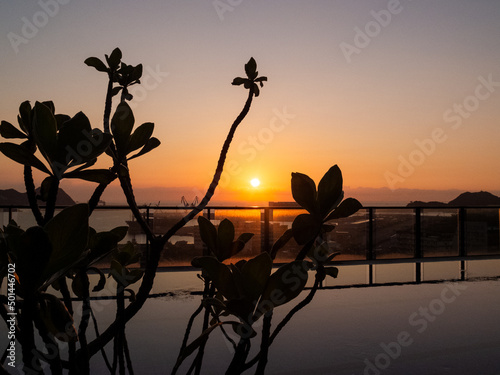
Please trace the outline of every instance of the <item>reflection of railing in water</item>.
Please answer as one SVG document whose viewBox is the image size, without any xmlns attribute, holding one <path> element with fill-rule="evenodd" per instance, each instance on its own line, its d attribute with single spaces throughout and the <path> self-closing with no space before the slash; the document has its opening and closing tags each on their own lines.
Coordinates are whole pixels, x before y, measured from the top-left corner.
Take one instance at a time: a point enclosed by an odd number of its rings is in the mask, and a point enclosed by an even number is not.
<svg viewBox="0 0 500 375">
<path fill-rule="evenodd" d="M 413 263 L 415 267 L 415 282 L 422 282 L 422 263 L 454 261 L 460 262 L 460 279 L 464 280 L 466 276 L 465 262 L 471 260 L 500 259 L 499 207 L 365 207 L 352 217 L 335 221 L 336 228 L 327 238 L 331 246 L 343 253 L 334 260 L 337 265 L 366 265 L 368 269 L 368 284 L 374 284 L 373 267 L 377 265 Z M 205 209 L 202 215 L 216 222 L 226 217 L 235 223 L 237 235 L 243 231 L 256 233 L 252 245 L 242 256 L 251 256 L 263 250 L 268 251 L 276 239 L 290 226 L 294 216 L 304 212 L 301 208 L 287 206 L 243 207 L 212 206 Z M 169 258 L 164 260 L 162 267 L 178 264 L 189 265 L 190 257 L 202 254 L 203 249 L 196 225 L 195 220 L 178 235 L 193 235 L 193 244 L 182 241 L 176 245 L 170 244 Z M 161 207 L 143 206 L 141 210 L 151 225 L 155 227 L 155 221 L 167 218 L 168 223 L 181 219 L 186 213 L 186 208 L 165 206 Z M 297 247 L 292 243 L 286 246 L 276 262 L 283 262 L 293 258 Z M 94 215 L 110 210 L 123 210 L 124 217 L 129 215 L 128 206 L 97 206 Z M 0 206 L 0 210 L 7 212 L 9 220 L 13 218 L 13 214 L 25 209 L 29 210 L 29 206 Z M 164 225 L 158 222 L 156 228 L 161 231 Z M 148 243 L 143 243 L 144 250 L 147 251 Z"/>
</svg>

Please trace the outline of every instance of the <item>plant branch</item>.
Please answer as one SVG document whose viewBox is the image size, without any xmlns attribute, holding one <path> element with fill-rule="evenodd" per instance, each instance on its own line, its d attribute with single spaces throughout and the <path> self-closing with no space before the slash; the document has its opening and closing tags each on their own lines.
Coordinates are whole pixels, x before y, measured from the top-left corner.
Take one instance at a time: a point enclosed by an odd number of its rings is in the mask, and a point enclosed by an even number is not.
<svg viewBox="0 0 500 375">
<path fill-rule="evenodd" d="M 215 192 L 215 190 L 219 183 L 228 151 L 236 130 L 239 125 L 249 112 L 254 94 L 254 90 L 253 87 L 249 89 L 249 94 L 243 109 L 233 123 L 227 136 L 220 154 L 216 169 L 211 183 L 205 195 L 199 204 L 194 208 L 182 219 L 163 235 L 162 240 L 164 244 L 180 229 L 206 207 Z"/>
<path fill-rule="evenodd" d="M 125 196 L 130 209 L 136 220 L 147 237 L 150 242 L 154 240 L 155 236 L 152 230 L 142 215 L 137 205 L 132 186 L 131 179 L 127 168 L 127 171 L 122 174 L 119 171 L 119 181 Z"/>
<path fill-rule="evenodd" d="M 97 186 L 88 202 L 89 208 L 89 217 L 93 212 L 94 210 L 98 205 L 101 197 L 107 187 L 112 181 L 111 181 L 107 183 L 101 183 Z"/>
<path fill-rule="evenodd" d="M 28 200 L 30 207 L 38 225 L 44 225 L 44 219 L 38 205 L 36 197 L 36 193 L 31 166 L 25 165 L 24 168 L 24 181 Z"/>
<path fill-rule="evenodd" d="M 108 78 L 109 78 L 106 96 L 105 103 L 105 107 L 103 121 L 103 125 L 104 133 L 110 134 L 110 126 L 109 126 L 111 114 L 112 100 L 113 78 L 113 72 L 109 72 L 108 74 Z"/>
<path fill-rule="evenodd" d="M 262 335 L 260 352 L 260 356 L 258 364 L 255 375 L 264 375 L 265 368 L 267 364 L 268 360 L 268 353 L 270 345 L 270 337 L 271 323 L 273 314 L 272 310 L 264 315 L 263 322 Z"/>
<path fill-rule="evenodd" d="M 93 321 L 94 329 L 96 337 L 99 337 L 100 335 L 96 318 L 94 313 L 92 309 L 89 311 L 91 312 L 91 316 Z M 103 357 L 103 359 L 110 373 L 112 372 L 112 367 L 109 361 L 105 351 L 103 347 L 101 350 L 101 353 Z"/>
<path fill-rule="evenodd" d="M 89 320 L 91 316 L 91 311 L 90 296 L 89 291 L 90 285 L 88 276 L 85 271 L 81 271 L 81 276 L 83 279 L 83 285 L 82 292 L 83 290 L 82 303 L 82 314 L 78 332 L 78 336 L 80 344 L 81 349 L 83 354 L 83 360 L 80 362 L 82 366 L 86 366 L 81 370 L 88 374 L 89 372 L 89 361 L 90 357 L 88 356 L 86 332 L 89 324 Z"/>
<path fill-rule="evenodd" d="M 150 229 L 146 233 L 151 233 L 151 251 L 146 266 L 143 278 L 134 302 L 130 303 L 125 310 L 123 320 L 116 319 L 100 336 L 95 339 L 88 345 L 89 355 L 93 355 L 102 348 L 122 329 L 124 324 L 132 318 L 141 308 L 148 297 L 153 285 L 160 257 L 161 252 L 168 239 L 206 207 L 214 193 L 220 179 L 228 150 L 233 137 L 237 128 L 249 111 L 254 93 L 253 87 L 251 88 L 244 107 L 232 125 L 223 146 L 212 182 L 206 194 L 201 203 L 175 225 L 162 237 L 152 236 Z M 128 203 L 132 203 L 131 209 L 136 217 L 142 217 L 136 205 L 133 197 L 133 193 L 129 191 L 126 195 Z M 120 177 L 121 187 L 130 185 Z M 146 224 L 143 228 L 149 228 Z"/>
<path fill-rule="evenodd" d="M 53 218 L 55 212 L 55 208 L 57 196 L 58 193 L 60 180 L 58 178 L 54 178 L 53 181 L 54 181 L 50 186 L 47 199 L 44 219 L 46 223 L 47 222 L 51 219 Z"/>
<path fill-rule="evenodd" d="M 269 345 L 271 345 L 277 336 L 284 327 L 291 319 L 295 314 L 311 302 L 320 284 L 318 277 L 316 276 L 314 284 L 308 295 L 299 303 L 291 310 L 288 313 L 282 321 L 278 325 L 270 337 L 269 341 Z"/>
<path fill-rule="evenodd" d="M 268 347 L 270 347 L 277 336 L 284 327 L 291 319 L 295 314 L 311 302 L 320 284 L 319 280 L 316 276 L 315 282 L 313 286 L 308 295 L 291 310 L 288 313 L 282 321 L 278 325 L 269 338 Z M 261 346 L 261 351 L 251 360 L 245 364 L 244 369 L 245 370 L 249 369 L 255 365 L 262 358 L 260 357 L 264 355 Z"/>
</svg>

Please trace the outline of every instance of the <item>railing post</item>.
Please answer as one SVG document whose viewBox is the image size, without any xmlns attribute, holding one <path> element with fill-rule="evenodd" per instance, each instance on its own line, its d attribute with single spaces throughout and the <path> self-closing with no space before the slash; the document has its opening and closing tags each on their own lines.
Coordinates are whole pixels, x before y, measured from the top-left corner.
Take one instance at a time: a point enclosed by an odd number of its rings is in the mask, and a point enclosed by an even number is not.
<svg viewBox="0 0 500 375">
<path fill-rule="evenodd" d="M 374 233 L 373 212 L 373 208 L 369 206 L 368 211 L 368 231 L 366 259 L 370 261 L 375 259 L 374 246 Z M 368 284 L 373 286 L 373 264 L 368 264 Z"/>
<path fill-rule="evenodd" d="M 270 208 L 265 206 L 264 211 L 264 222 L 263 229 L 262 242 L 263 240 L 262 246 L 262 250 L 265 252 L 269 253 L 270 251 Z"/>
<path fill-rule="evenodd" d="M 204 209 L 203 216 L 209 220 L 211 220 L 212 212 L 211 214 L 211 209 L 207 207 L 207 208 Z M 202 241 L 202 254 L 203 256 L 207 256 L 210 255 L 209 252 L 207 245 Z"/>
<path fill-rule="evenodd" d="M 414 258 L 419 260 L 415 262 L 415 279 L 416 283 L 421 283 L 421 262 L 419 261 L 422 257 L 421 225 L 421 207 L 415 207 L 415 240 L 414 245 L 415 247 Z"/>
<path fill-rule="evenodd" d="M 12 220 L 13 216 L 12 210 L 13 208 L 11 205 L 9 208 L 8 214 L 9 220 L 8 218 L 8 222 L 9 224 Z"/>
<path fill-rule="evenodd" d="M 147 235 L 144 232 L 144 235 L 146 235 L 146 259 L 149 259 L 150 255 L 150 246 L 149 239 Z M 147 223 L 149 227 L 151 227 L 150 218 L 150 214 L 149 207 L 147 207 L 146 210 L 146 223 Z M 152 228 L 154 232 L 154 227 Z M 152 224 L 154 225 L 154 223 Z M 145 264 L 144 265 L 145 267 Z"/>
<path fill-rule="evenodd" d="M 467 257 L 466 244 L 466 211 L 465 207 L 460 207 L 458 214 L 458 233 L 459 257 Z M 460 278 L 463 282 L 466 278 L 466 262 L 462 259 L 460 262 Z"/>
</svg>

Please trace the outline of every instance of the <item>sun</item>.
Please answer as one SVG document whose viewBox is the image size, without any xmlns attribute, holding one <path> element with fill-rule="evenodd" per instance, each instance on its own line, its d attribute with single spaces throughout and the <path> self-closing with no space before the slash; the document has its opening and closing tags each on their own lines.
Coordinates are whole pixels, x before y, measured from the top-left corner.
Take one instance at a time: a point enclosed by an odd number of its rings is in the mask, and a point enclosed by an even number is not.
<svg viewBox="0 0 500 375">
<path fill-rule="evenodd" d="M 257 178 L 255 178 L 251 180 L 250 183 L 252 186 L 253 187 L 258 187 L 260 184 L 260 180 Z"/>
</svg>

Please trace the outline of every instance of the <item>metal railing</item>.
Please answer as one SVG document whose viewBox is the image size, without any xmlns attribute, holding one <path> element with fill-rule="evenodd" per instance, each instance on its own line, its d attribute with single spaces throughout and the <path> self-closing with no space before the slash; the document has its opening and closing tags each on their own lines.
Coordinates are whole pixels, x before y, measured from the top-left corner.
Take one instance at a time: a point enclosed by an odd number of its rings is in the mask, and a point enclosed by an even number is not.
<svg viewBox="0 0 500 375">
<path fill-rule="evenodd" d="M 413 263 L 415 277 L 413 282 L 418 283 L 422 282 L 422 264 L 429 262 L 446 262 L 453 261 L 460 262 L 460 280 L 467 280 L 466 261 L 500 259 L 500 241 L 499 220 L 500 206 L 474 207 L 406 207 L 370 206 L 362 209 L 353 217 L 336 221 L 337 229 L 341 230 L 341 237 L 345 237 L 341 244 L 336 239 L 336 231 L 332 231 L 331 244 L 343 253 L 343 258 L 334 261 L 335 265 L 365 265 L 368 269 L 367 285 L 376 285 L 374 278 L 374 267 L 378 265 Z M 224 213 L 247 211 L 257 211 L 259 219 L 250 220 L 259 231 L 260 243 L 258 251 L 268 251 L 279 235 L 274 230 L 276 226 L 282 229 L 291 225 L 289 218 L 280 224 L 280 218 L 276 218 L 277 213 L 296 211 L 301 212 L 301 207 L 284 206 L 254 206 L 250 207 L 232 206 L 212 206 L 205 209 L 202 214 L 212 220 L 225 217 Z M 141 206 L 140 210 L 151 224 L 156 218 L 158 213 L 179 212 L 179 217 L 190 207 L 164 206 Z M 7 212 L 8 220 L 12 220 L 18 210 L 29 210 L 29 206 L 5 206 L 0 206 L 0 211 Z M 97 206 L 94 215 L 101 211 L 112 210 L 124 210 L 130 218 L 128 206 Z M 440 236 L 447 237 L 445 242 Z M 357 245 L 349 244 L 349 240 Z"/>
</svg>

